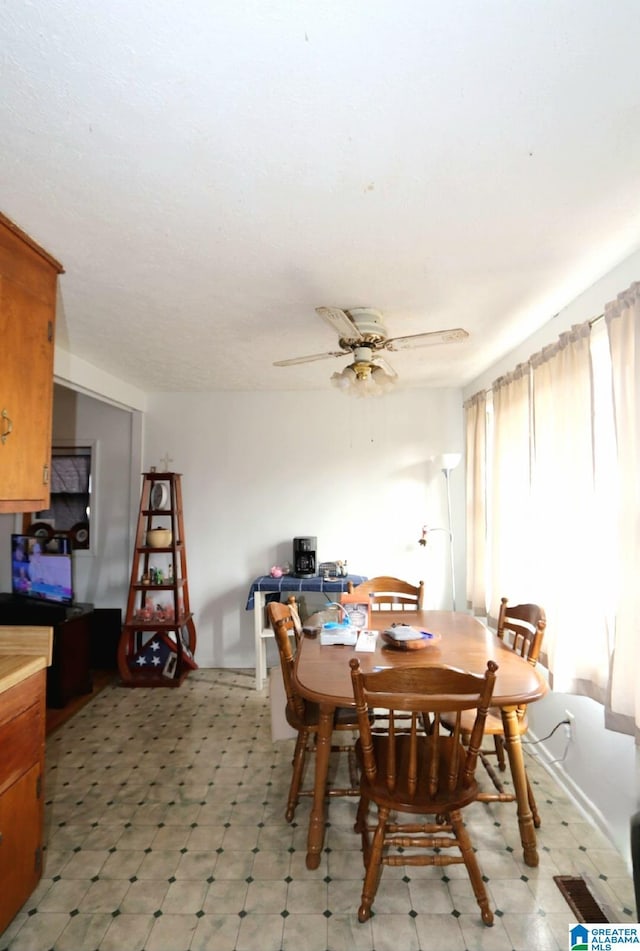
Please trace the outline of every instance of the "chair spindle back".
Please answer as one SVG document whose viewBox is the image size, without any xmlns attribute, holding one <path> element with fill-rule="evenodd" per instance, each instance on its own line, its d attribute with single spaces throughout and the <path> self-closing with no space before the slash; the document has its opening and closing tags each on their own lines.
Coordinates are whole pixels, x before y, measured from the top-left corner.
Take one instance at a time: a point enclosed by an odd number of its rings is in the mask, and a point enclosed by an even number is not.
<svg viewBox="0 0 640 951">
<path fill-rule="evenodd" d="M 480 747 L 495 680 L 497 665 L 491 660 L 483 677 L 449 667 L 408 667 L 365 673 L 360 669 L 359 658 L 350 660 L 352 682 L 358 720 L 363 768 L 369 782 L 373 783 L 382 769 L 387 789 L 392 795 L 401 785 L 405 794 L 412 800 L 426 792 L 428 798 L 447 797 L 456 789 L 467 789 L 473 784 Z M 388 741 L 385 745 L 385 762 L 376 761 L 370 712 L 373 708 L 388 712 Z M 462 744 L 460 717 L 462 710 L 477 710 L 468 745 Z M 449 722 L 453 711 L 456 715 L 452 733 L 440 729 L 440 715 L 446 711 Z M 426 744 L 422 727 L 426 714 L 429 730 Z M 402 729 L 395 721 L 402 716 Z"/>
</svg>

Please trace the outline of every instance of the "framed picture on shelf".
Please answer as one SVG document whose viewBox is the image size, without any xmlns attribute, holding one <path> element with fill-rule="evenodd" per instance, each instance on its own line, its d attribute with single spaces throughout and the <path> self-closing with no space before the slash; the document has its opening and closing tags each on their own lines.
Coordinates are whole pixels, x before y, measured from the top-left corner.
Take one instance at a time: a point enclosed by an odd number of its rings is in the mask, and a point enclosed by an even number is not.
<svg viewBox="0 0 640 951">
<path fill-rule="evenodd" d="M 371 608 L 369 600 L 363 599 L 362 595 L 357 595 L 346 593 L 342 593 L 340 597 L 340 602 L 345 611 L 351 625 L 358 630 L 370 629 L 371 624 Z"/>
</svg>

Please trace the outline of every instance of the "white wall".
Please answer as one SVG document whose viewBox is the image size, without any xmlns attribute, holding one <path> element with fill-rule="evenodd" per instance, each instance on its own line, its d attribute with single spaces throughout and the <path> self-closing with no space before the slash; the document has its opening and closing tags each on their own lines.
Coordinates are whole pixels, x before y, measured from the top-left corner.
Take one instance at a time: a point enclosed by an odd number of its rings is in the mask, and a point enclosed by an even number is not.
<svg viewBox="0 0 640 951">
<path fill-rule="evenodd" d="M 272 393 L 150 394 L 145 419 L 144 466 L 157 465 L 168 451 L 172 470 L 182 473 L 190 600 L 197 620 L 197 659 L 202 666 L 254 666 L 253 615 L 244 609 L 252 578 L 268 572 L 273 564 L 292 560 L 292 538 L 299 535 L 317 535 L 319 560 L 347 559 L 350 571 L 364 575 L 389 574 L 425 581 L 427 606 L 451 606 L 447 549 L 443 533 L 435 534 L 426 549 L 418 545 L 422 523 L 446 525 L 446 487 L 444 476 L 428 458 L 446 451 L 462 451 L 462 411 L 460 390 L 409 390 L 370 400 L 355 400 L 328 388 L 326 393 Z M 462 465 L 451 476 L 452 505 L 458 539 L 458 587 L 464 580 L 464 482 Z"/>
<path fill-rule="evenodd" d="M 568 744 L 561 726 L 549 740 L 540 743 L 531 749 L 565 789 L 570 792 L 584 811 L 606 835 L 610 837 L 631 866 L 629 818 L 640 808 L 638 778 L 638 757 L 633 736 L 604 730 L 604 707 L 587 697 L 551 692 L 544 699 L 530 707 L 530 734 L 532 738 L 545 738 L 568 710 L 575 715 L 573 738 Z"/>
<path fill-rule="evenodd" d="M 431 457 L 445 452 L 462 452 L 462 413 L 460 390 L 405 390 L 374 400 L 354 400 L 330 389 L 325 393 L 193 393 L 148 395 L 144 423 L 144 456 L 138 443 L 139 414 L 57 385 L 54 403 L 54 436 L 97 441 L 96 502 L 97 529 L 95 550 L 76 553 L 76 598 L 99 606 L 125 609 L 141 483 L 140 473 L 169 453 L 173 470 L 182 472 L 190 598 L 196 621 L 198 641 L 197 659 L 201 666 L 254 667 L 253 615 L 244 608 L 252 578 L 291 558 L 293 536 L 317 535 L 319 560 L 346 559 L 352 572 L 368 575 L 387 573 L 425 582 L 427 607 L 451 607 L 448 540 L 444 533 L 433 533 L 426 548 L 417 545 L 422 525 L 447 526 L 446 481 Z M 456 537 L 456 582 L 458 593 L 464 591 L 464 479 L 462 463 L 451 475 L 453 526 Z M 17 527 L 17 516 L 3 515 L 0 524 L 0 590 L 10 590 L 10 533 Z"/>
<path fill-rule="evenodd" d="M 146 406 L 146 396 L 144 392 L 75 356 L 56 344 L 54 354 L 54 380 L 80 393 L 99 396 L 100 400 L 125 409 L 143 411 Z M 61 288 L 58 289 L 58 315 L 64 304 Z"/>
<path fill-rule="evenodd" d="M 569 709 L 575 716 L 574 738 L 567 749 L 563 727 L 536 749 L 559 781 L 569 789 L 590 817 L 615 843 L 630 864 L 629 817 L 640 808 L 639 759 L 633 737 L 604 730 L 604 707 L 586 698 L 551 691 L 546 698 L 530 707 L 529 718 L 532 735 L 545 738 Z M 606 304 L 640 278 L 640 251 L 603 277 L 561 311 L 538 332 L 520 344 L 516 349 L 486 371 L 463 390 L 465 400 L 482 389 L 488 388 L 497 378 L 557 339 L 560 334 L 572 326 L 594 318 L 603 312 Z M 551 616 L 547 624 L 554 625 Z"/>
</svg>

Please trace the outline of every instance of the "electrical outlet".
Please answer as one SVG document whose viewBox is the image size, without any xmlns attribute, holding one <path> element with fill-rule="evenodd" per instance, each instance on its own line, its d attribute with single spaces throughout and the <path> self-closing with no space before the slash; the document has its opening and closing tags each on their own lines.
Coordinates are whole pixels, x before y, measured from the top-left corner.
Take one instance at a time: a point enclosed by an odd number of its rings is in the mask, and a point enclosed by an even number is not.
<svg viewBox="0 0 640 951">
<path fill-rule="evenodd" d="M 574 738 L 575 724 L 575 716 L 568 708 L 565 712 L 565 734 L 568 740 Z"/>
</svg>

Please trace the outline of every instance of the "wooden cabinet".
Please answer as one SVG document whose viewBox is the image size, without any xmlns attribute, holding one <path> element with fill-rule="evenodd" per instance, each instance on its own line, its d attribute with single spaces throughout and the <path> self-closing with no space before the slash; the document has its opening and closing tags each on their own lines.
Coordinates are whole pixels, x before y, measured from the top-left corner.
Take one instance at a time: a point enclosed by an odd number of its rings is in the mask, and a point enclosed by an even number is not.
<svg viewBox="0 0 640 951">
<path fill-rule="evenodd" d="M 0 512 L 37 511 L 48 508 L 53 386 L 53 360 L 57 278 L 63 267 L 0 213 Z"/>
<path fill-rule="evenodd" d="M 53 633 L 52 661 L 46 672 L 46 706 L 50 708 L 62 708 L 75 696 L 91 693 L 93 687 L 90 664 L 91 632 L 93 605 L 76 603 L 73 607 L 50 604 L 17 597 L 4 592 L 0 596 L 0 626 L 29 627 L 51 626 Z M 19 634 L 16 634 L 16 643 L 19 648 Z"/>
<path fill-rule="evenodd" d="M 182 503 L 181 478 L 178 473 L 144 473 L 126 615 L 118 650 L 118 667 L 124 686 L 178 687 L 196 665 L 195 661 L 196 635 L 194 620 L 190 609 Z M 163 531 L 165 537 L 153 537 Z"/>
<path fill-rule="evenodd" d="M 0 693 L 0 835 L 0 932 L 1 934 L 35 888 L 42 875 L 43 789 L 45 741 L 45 669 L 36 672 Z"/>
<path fill-rule="evenodd" d="M 53 640 L 53 661 L 47 672 L 46 697 L 47 706 L 53 708 L 63 708 L 74 696 L 92 693 L 93 685 L 90 666 L 91 616 L 91 605 L 83 607 L 82 613 L 72 614 L 65 620 L 55 625 Z"/>
</svg>

